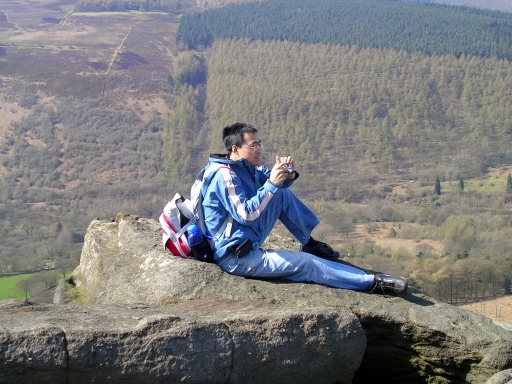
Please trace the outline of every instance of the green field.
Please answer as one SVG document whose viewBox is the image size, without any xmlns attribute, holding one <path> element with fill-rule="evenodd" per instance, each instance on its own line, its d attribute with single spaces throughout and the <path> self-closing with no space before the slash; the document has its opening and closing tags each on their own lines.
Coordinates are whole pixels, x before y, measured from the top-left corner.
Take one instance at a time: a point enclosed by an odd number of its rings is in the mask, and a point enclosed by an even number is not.
<svg viewBox="0 0 512 384">
<path fill-rule="evenodd" d="M 49 270 L 28 274 L 21 274 L 10 276 L 0 277 L 0 300 L 12 298 L 21 299 L 25 299 L 25 292 L 18 293 L 15 288 L 17 283 L 22 280 L 29 278 L 36 279 L 43 279 L 44 282 L 44 275 L 48 276 L 50 274 L 56 275 L 56 277 L 51 284 L 52 285 L 57 283 L 62 277 L 62 272 L 55 270 Z M 29 297 L 40 292 L 40 290 L 33 290 L 29 295 Z M 66 270 L 65 275 L 68 276 L 73 270 L 72 268 Z"/>
<path fill-rule="evenodd" d="M 33 274 L 19 274 L 19 275 L 0 277 L 0 300 L 11 298 L 21 299 L 25 298 L 23 293 L 15 293 L 15 287 L 18 281 L 22 280 L 32 275 Z"/>
</svg>

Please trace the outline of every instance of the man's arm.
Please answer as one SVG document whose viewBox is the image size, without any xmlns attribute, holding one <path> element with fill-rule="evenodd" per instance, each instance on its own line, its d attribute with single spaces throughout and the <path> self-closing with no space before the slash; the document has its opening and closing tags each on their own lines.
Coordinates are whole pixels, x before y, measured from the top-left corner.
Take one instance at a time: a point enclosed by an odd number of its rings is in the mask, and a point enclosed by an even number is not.
<svg viewBox="0 0 512 384">
<path fill-rule="evenodd" d="M 299 176 L 299 173 L 295 169 L 295 165 L 294 160 L 290 156 L 286 156 L 282 157 L 276 156 L 276 163 L 271 171 L 267 167 L 263 166 L 259 168 L 260 174 L 260 182 L 263 184 L 267 179 L 271 178 L 271 172 L 278 168 L 278 169 L 287 168 L 284 166 L 288 165 L 291 166 L 292 172 L 286 173 L 280 186 L 284 188 L 289 188 L 293 183 Z"/>
<path fill-rule="evenodd" d="M 264 183 L 262 187 L 258 189 L 255 196 L 248 196 L 242 185 L 241 181 L 234 171 L 227 167 L 221 167 L 213 179 L 211 186 L 215 185 L 215 191 L 220 203 L 235 220 L 247 226 L 253 226 L 257 225 L 259 217 L 267 207 L 276 192 L 278 191 L 279 187 L 268 180 Z"/>
<path fill-rule="evenodd" d="M 293 172 L 288 175 L 281 186 L 283 188 L 288 188 L 293 185 L 294 181 L 297 180 L 300 175 L 295 169 Z M 270 175 L 270 170 L 266 167 L 263 166 L 259 168 L 259 173 L 258 171 L 260 182 L 262 185 L 269 179 Z"/>
</svg>

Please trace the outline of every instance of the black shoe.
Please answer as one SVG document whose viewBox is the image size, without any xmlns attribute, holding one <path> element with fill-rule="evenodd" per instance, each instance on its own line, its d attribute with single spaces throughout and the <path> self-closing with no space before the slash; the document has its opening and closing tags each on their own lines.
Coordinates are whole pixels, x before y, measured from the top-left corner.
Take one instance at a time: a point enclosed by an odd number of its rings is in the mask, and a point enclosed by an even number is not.
<svg viewBox="0 0 512 384">
<path fill-rule="evenodd" d="M 304 252 L 309 253 L 318 257 L 332 261 L 338 261 L 340 254 L 338 251 L 333 250 L 331 246 L 323 242 L 318 241 L 316 245 L 312 246 L 302 245 L 301 244 L 300 251 Z"/>
<path fill-rule="evenodd" d="M 403 277 L 397 277 L 386 274 L 375 274 L 374 282 L 370 288 L 369 293 L 376 291 L 379 293 L 390 294 L 397 296 L 404 296 L 407 292 L 408 284 L 407 280 Z"/>
</svg>

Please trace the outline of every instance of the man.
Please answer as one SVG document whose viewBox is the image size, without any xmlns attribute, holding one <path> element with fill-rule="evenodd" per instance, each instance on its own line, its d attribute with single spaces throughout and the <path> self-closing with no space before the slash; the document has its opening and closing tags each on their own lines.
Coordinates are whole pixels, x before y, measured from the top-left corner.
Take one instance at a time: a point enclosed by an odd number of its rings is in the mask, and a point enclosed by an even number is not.
<svg viewBox="0 0 512 384">
<path fill-rule="evenodd" d="M 397 277 L 376 273 L 368 273 L 349 264 L 335 262 L 339 257 L 339 252 L 334 251 L 330 246 L 311 237 L 311 232 L 319 223 L 317 217 L 288 189 L 300 175 L 295 169 L 295 161 L 289 156 L 277 156 L 275 163 L 271 170 L 259 166 L 261 153 L 263 148 L 256 129 L 249 124 L 237 123 L 223 129 L 223 140 L 229 155 L 211 155 L 208 164 L 198 176 L 204 179 L 202 192 L 205 223 L 209 232 L 214 238 L 214 261 L 225 272 L 241 276 L 265 278 L 283 277 L 296 282 L 312 282 L 332 287 L 363 291 L 378 291 L 399 295 L 405 294 L 407 290 L 407 280 L 402 277 Z M 264 250 L 260 247 L 279 219 L 301 244 L 301 251 L 286 251 Z M 212 165 L 216 167 L 207 171 Z"/>
</svg>

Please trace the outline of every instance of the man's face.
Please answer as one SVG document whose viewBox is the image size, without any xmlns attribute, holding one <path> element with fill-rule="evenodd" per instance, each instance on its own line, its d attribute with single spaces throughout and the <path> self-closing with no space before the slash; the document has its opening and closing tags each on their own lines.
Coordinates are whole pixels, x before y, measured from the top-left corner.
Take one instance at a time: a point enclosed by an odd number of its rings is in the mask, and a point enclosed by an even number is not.
<svg viewBox="0 0 512 384">
<path fill-rule="evenodd" d="M 244 142 L 241 147 L 237 147 L 238 154 L 240 158 L 246 159 L 250 164 L 254 166 L 258 166 L 260 161 L 260 157 L 262 150 L 261 146 L 261 142 L 257 133 L 244 133 Z"/>
</svg>

